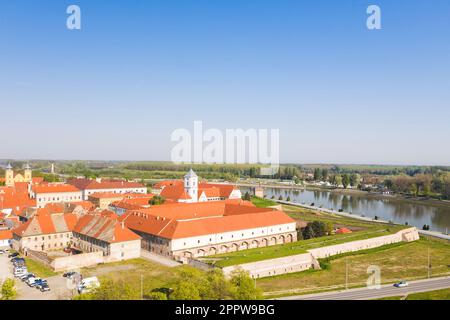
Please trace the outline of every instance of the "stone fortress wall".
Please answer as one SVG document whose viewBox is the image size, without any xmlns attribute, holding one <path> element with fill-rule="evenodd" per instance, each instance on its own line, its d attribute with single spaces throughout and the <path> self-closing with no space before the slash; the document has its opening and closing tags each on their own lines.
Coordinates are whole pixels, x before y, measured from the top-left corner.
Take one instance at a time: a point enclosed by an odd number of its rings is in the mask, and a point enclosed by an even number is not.
<svg viewBox="0 0 450 320">
<path fill-rule="evenodd" d="M 325 258 L 335 255 L 369 249 L 391 244 L 401 242 L 411 242 L 419 239 L 419 234 L 417 229 L 415 227 L 401 230 L 394 234 L 362 240 L 355 241 L 329 246 L 308 250 L 308 253 L 272 259 L 232 266 L 222 268 L 225 275 L 228 276 L 235 270 L 239 268 L 248 271 L 252 278 L 259 278 L 289 273 L 302 271 L 310 269 L 320 269 L 318 259 Z"/>
</svg>

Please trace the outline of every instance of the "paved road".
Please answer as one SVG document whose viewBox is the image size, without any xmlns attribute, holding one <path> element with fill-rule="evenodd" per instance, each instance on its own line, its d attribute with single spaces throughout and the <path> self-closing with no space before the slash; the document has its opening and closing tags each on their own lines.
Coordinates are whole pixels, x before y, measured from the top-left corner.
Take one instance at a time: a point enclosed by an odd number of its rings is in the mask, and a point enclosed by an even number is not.
<svg viewBox="0 0 450 320">
<path fill-rule="evenodd" d="M 171 259 L 165 257 L 160 255 L 155 254 L 146 250 L 141 249 L 141 258 L 145 259 L 149 261 L 154 262 L 170 267 L 175 267 L 180 265 L 180 263 Z"/>
<path fill-rule="evenodd" d="M 8 278 L 13 278 L 12 271 L 12 263 L 11 265 L 10 260 L 8 257 L 8 253 L 3 253 L 5 254 L 0 254 L 0 283 L 1 283 Z"/>
<path fill-rule="evenodd" d="M 409 282 L 409 286 L 405 288 L 395 288 L 392 284 L 384 285 L 379 289 L 369 289 L 365 288 L 351 289 L 347 290 L 306 295 L 294 296 L 279 298 L 281 300 L 365 300 L 396 296 L 401 296 L 412 293 L 430 291 L 448 288 L 450 288 L 450 277 L 446 277 L 444 278 L 436 278 Z"/>
</svg>

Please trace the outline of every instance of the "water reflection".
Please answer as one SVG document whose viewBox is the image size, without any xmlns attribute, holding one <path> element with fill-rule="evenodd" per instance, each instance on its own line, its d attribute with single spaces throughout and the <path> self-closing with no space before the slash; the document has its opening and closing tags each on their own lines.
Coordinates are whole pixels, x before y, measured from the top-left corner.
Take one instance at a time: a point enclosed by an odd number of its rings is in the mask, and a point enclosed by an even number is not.
<svg viewBox="0 0 450 320">
<path fill-rule="evenodd" d="M 312 190 L 298 190 L 270 188 L 265 188 L 265 195 L 270 199 L 273 195 L 277 200 L 280 195 L 285 199 L 289 196 L 293 202 L 309 204 L 313 203 L 317 206 L 335 210 L 343 209 L 345 211 L 369 217 L 373 217 L 377 216 L 385 220 L 391 220 L 398 223 L 403 223 L 408 222 L 409 225 L 413 225 L 421 229 L 424 224 L 430 225 L 433 230 L 445 232 L 446 228 L 450 229 L 450 206 L 440 206 L 431 204 L 413 203 L 399 199 L 378 199 L 361 195 L 345 195 L 326 191 Z M 242 188 L 245 193 L 246 188 Z"/>
</svg>

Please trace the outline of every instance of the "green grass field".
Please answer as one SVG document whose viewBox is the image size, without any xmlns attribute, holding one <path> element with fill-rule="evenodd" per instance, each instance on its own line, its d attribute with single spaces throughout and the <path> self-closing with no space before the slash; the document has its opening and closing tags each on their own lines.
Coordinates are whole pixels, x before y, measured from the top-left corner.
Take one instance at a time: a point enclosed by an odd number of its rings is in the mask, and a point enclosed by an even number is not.
<svg viewBox="0 0 450 320">
<path fill-rule="evenodd" d="M 351 234 L 344 234 L 328 236 L 279 245 L 272 246 L 216 255 L 202 261 L 204 261 L 222 267 L 282 257 L 304 253 L 309 249 L 338 244 L 351 241 L 362 240 L 394 233 L 405 227 L 402 226 L 382 224 L 374 222 L 367 222 L 355 219 L 347 218 L 341 216 L 318 212 L 291 206 L 283 206 L 283 210 L 293 218 L 305 221 L 315 221 L 330 222 L 337 226 L 349 226 L 359 229 Z"/>
<path fill-rule="evenodd" d="M 171 268 L 139 258 L 129 260 L 101 265 L 91 268 L 83 268 L 82 273 L 84 277 L 97 276 L 101 282 L 104 279 L 110 279 L 116 281 L 124 280 L 131 287 L 132 291 L 136 296 L 133 298 L 140 299 L 141 285 L 144 296 L 149 293 L 154 289 L 159 288 L 171 288 L 172 286 L 179 277 L 181 272 L 186 269 L 193 269 L 193 267 L 187 265 Z"/>
<path fill-rule="evenodd" d="M 50 268 L 46 266 L 41 263 L 36 261 L 29 258 L 25 258 L 28 272 L 32 273 L 39 277 L 44 278 L 50 277 L 53 276 L 60 274 L 56 272 L 55 272 Z"/>
<path fill-rule="evenodd" d="M 410 294 L 405 297 L 403 296 L 398 296 L 388 297 L 377 299 L 375 300 L 450 300 L 450 289 L 441 289 L 443 290 L 438 290 L 425 292 L 417 293 Z"/>
<path fill-rule="evenodd" d="M 381 282 L 386 283 L 391 283 L 401 280 L 409 280 L 426 278 L 428 273 L 427 267 L 428 257 L 427 253 L 430 249 L 431 276 L 450 275 L 450 246 L 447 241 L 421 239 L 417 241 L 385 246 L 356 253 L 339 256 L 330 260 L 328 268 L 324 270 L 312 270 L 259 279 L 256 284 L 266 292 L 275 295 L 284 295 L 315 292 L 322 290 L 337 290 L 345 287 L 346 271 L 346 263 L 348 267 L 348 277 L 349 287 L 365 286 L 368 276 L 367 270 L 369 266 L 378 266 L 381 271 Z"/>
<path fill-rule="evenodd" d="M 256 197 L 252 197 L 251 200 L 252 203 L 257 207 L 264 208 L 278 205 L 278 203 L 268 199 L 265 199 Z"/>
</svg>

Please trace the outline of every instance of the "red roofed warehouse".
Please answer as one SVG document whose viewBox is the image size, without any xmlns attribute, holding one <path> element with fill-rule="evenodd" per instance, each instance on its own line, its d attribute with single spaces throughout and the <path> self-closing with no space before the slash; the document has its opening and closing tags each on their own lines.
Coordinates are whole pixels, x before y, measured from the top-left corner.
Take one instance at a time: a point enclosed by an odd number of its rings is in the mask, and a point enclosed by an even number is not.
<svg viewBox="0 0 450 320">
<path fill-rule="evenodd" d="M 131 193 L 147 193 L 147 188 L 143 185 L 139 183 L 135 182 L 130 182 L 122 180 L 103 180 L 99 178 L 95 180 L 82 178 L 76 178 L 68 181 L 68 183 L 72 185 L 81 190 L 82 194 L 83 200 L 87 200 L 90 195 L 97 193 L 114 193 L 118 194 Z"/>
<path fill-rule="evenodd" d="M 110 211 L 105 210 L 99 213 L 93 213 L 82 216 L 75 227 L 73 234 L 73 243 L 74 247 L 84 252 L 96 252 L 101 251 L 105 257 L 108 256 L 108 262 L 117 261 L 136 258 L 140 257 L 141 247 L 141 238 L 129 229 L 121 222 L 117 221 L 117 215 Z"/>
<path fill-rule="evenodd" d="M 13 230 L 13 248 L 18 251 L 26 252 L 27 250 L 42 251 L 60 250 L 66 247 L 71 242 L 72 236 L 72 231 L 77 221 L 77 217 L 72 214 L 52 214 L 45 208 L 43 209 L 39 209 L 35 216 L 17 228 Z"/>
<path fill-rule="evenodd" d="M 126 226 L 142 237 L 142 247 L 146 250 L 185 262 L 192 258 L 204 256 L 297 241 L 296 224 L 294 220 L 281 211 L 265 208 L 257 208 L 250 203 L 240 200 L 221 201 L 190 203 L 177 203 L 165 204 L 149 208 L 129 211 L 119 218 L 124 221 Z"/>
<path fill-rule="evenodd" d="M 41 184 L 32 186 L 30 194 L 31 198 L 36 199 L 36 203 L 37 207 L 42 208 L 48 203 L 71 202 L 76 202 L 82 200 L 82 193 L 79 189 L 74 186 L 69 184 L 57 183 L 50 184 Z"/>
</svg>

